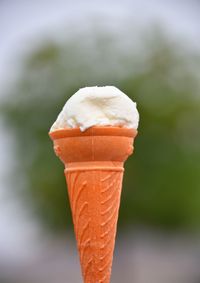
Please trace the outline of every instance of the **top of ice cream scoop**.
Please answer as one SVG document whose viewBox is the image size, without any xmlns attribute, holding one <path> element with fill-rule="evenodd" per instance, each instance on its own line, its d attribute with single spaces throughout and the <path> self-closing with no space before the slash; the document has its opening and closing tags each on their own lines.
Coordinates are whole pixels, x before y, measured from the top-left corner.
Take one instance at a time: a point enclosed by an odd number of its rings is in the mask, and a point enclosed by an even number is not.
<svg viewBox="0 0 200 283">
<path fill-rule="evenodd" d="M 109 86 L 99 87 L 95 86 L 93 87 L 87 87 L 79 89 L 66 103 L 51 128 L 50 132 L 61 129 L 68 128 L 80 128 L 81 131 L 85 131 L 87 129 L 93 126 L 117 126 L 137 129 L 139 121 L 139 114 L 136 107 L 136 103 L 131 100 L 130 98 L 117 88 L 113 86 Z"/>
</svg>

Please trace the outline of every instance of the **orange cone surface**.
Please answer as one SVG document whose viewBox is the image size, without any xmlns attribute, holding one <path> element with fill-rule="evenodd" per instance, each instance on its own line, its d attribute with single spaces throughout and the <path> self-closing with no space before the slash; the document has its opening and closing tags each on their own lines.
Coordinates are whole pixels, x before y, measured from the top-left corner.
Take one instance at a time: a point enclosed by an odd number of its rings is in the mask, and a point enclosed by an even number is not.
<svg viewBox="0 0 200 283">
<path fill-rule="evenodd" d="M 120 201 L 123 173 L 123 163 L 133 151 L 133 140 L 137 133 L 136 130 L 117 127 L 93 127 L 83 132 L 78 129 L 72 129 L 58 130 L 50 133 L 50 137 L 54 142 L 54 148 L 55 152 L 65 165 L 65 171 L 71 208 L 72 212 L 74 227 L 84 281 L 86 283 L 109 283 L 110 281 L 112 263 Z"/>
</svg>

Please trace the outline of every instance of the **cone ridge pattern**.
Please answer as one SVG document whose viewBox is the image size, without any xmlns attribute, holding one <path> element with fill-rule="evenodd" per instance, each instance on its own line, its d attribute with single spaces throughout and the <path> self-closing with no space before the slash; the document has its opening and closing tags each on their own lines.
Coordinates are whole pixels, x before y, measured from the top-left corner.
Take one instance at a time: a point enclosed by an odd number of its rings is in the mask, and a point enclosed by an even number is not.
<svg viewBox="0 0 200 283">
<path fill-rule="evenodd" d="M 114 169 L 104 170 L 81 170 L 67 171 L 65 172 L 68 186 L 68 190 L 74 226 L 79 254 L 84 282 L 85 283 L 109 283 L 110 281 L 112 263 L 115 240 L 121 191 L 123 174 L 123 170 L 118 170 Z"/>
</svg>

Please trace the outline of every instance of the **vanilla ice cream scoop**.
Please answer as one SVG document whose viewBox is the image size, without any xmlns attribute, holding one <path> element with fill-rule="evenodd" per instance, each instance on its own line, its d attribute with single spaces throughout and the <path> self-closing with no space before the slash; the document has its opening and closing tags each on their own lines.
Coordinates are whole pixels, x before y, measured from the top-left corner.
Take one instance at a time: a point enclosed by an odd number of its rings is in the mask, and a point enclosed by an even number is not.
<svg viewBox="0 0 200 283">
<path fill-rule="evenodd" d="M 136 107 L 136 103 L 131 100 L 130 98 L 117 88 L 113 86 L 109 86 L 99 87 L 95 86 L 93 87 L 87 87 L 79 89 L 66 103 L 51 128 L 50 132 L 61 129 L 68 128 L 80 128 L 81 131 L 84 131 L 89 128 L 93 126 L 117 126 L 137 129 L 139 121 L 139 114 Z"/>
</svg>

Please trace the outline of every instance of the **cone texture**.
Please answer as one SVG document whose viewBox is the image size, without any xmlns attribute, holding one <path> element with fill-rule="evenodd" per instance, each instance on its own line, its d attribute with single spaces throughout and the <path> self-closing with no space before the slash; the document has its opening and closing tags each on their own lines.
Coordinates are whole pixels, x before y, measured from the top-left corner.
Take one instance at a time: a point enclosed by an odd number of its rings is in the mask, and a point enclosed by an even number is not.
<svg viewBox="0 0 200 283">
<path fill-rule="evenodd" d="M 133 148 L 132 146 L 133 140 L 137 132 L 129 129 L 113 128 L 99 128 L 93 127 L 82 134 L 78 129 L 58 131 L 49 134 L 54 142 L 54 148 L 56 153 L 65 165 L 65 174 L 68 187 L 68 191 L 72 213 L 75 232 L 84 283 L 109 283 L 111 274 L 113 255 L 121 193 L 123 173 L 123 163 L 132 152 Z"/>
<path fill-rule="evenodd" d="M 111 270 L 117 223 L 120 200 L 121 188 L 123 171 L 122 168 L 114 168 L 98 170 L 88 170 L 87 169 L 65 171 L 68 186 L 68 190 L 72 212 L 75 232 L 84 281 L 84 282 L 89 283 L 101 282 L 106 283 L 110 282 Z"/>
</svg>

